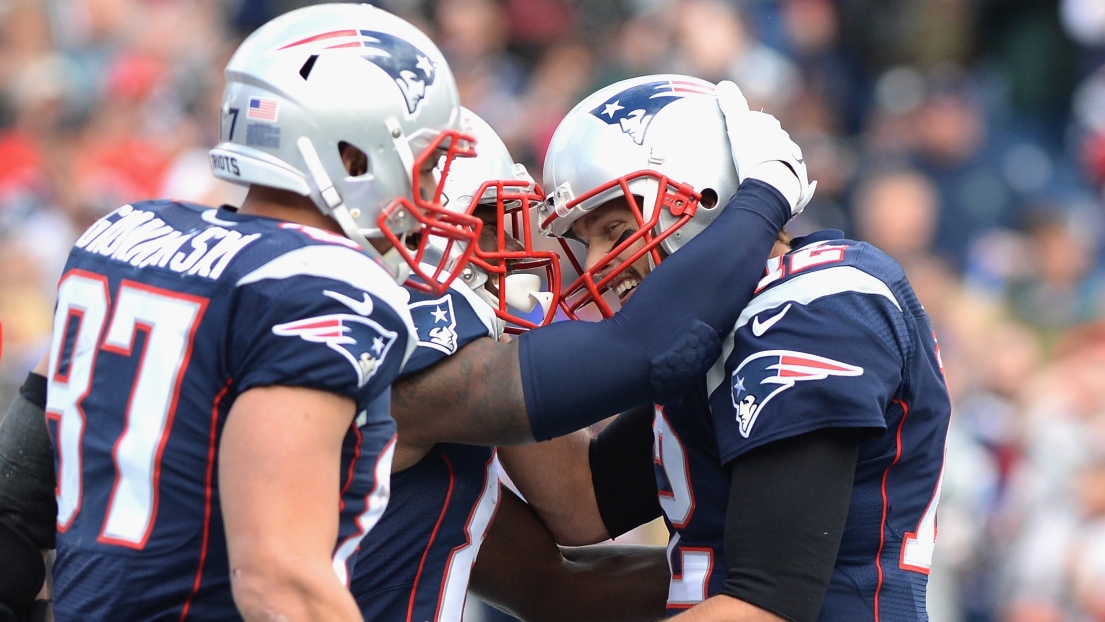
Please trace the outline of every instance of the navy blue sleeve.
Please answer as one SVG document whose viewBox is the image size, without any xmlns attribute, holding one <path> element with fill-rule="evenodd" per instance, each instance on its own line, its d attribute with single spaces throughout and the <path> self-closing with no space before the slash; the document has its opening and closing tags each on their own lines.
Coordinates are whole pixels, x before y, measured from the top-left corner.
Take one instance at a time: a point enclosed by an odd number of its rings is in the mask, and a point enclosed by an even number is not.
<svg viewBox="0 0 1105 622">
<path fill-rule="evenodd" d="M 850 275 L 860 280 L 868 275 L 843 266 L 810 274 L 811 280 L 794 279 L 771 291 L 783 303 L 756 316 L 763 324 L 748 323 L 735 329 L 734 350 L 725 363 L 726 379 L 711 395 L 711 415 L 718 442 L 720 460 L 724 464 L 753 449 L 783 439 L 826 428 L 860 428 L 880 436 L 886 429 L 885 413 L 889 403 L 897 394 L 903 379 L 904 358 L 895 336 L 905 330 L 896 301 L 886 295 L 848 291 Z M 792 296 L 810 295 L 817 286 L 813 281 L 828 282 L 832 293 L 807 303 Z"/>
<path fill-rule="evenodd" d="M 340 279 L 308 274 L 297 274 L 283 278 L 265 279 L 237 286 L 237 317 L 242 318 L 230 339 L 235 340 L 230 368 L 241 392 L 260 386 L 303 386 L 353 398 L 363 408 L 388 388 L 397 376 L 405 358 L 405 349 L 413 331 L 408 310 L 391 302 L 385 289 L 390 287 L 401 293 L 394 281 L 379 279 L 378 287 L 369 292 Z"/>
<path fill-rule="evenodd" d="M 601 322 L 562 322 L 524 333 L 520 339 L 520 357 L 523 388 L 534 439 L 544 440 L 565 434 L 642 403 L 662 403 L 702 375 L 720 354 L 720 335 L 731 329 L 753 293 L 777 235 L 790 216 L 789 204 L 775 188 L 756 180 L 747 180 L 716 220 L 649 274 L 620 312 Z"/>
</svg>

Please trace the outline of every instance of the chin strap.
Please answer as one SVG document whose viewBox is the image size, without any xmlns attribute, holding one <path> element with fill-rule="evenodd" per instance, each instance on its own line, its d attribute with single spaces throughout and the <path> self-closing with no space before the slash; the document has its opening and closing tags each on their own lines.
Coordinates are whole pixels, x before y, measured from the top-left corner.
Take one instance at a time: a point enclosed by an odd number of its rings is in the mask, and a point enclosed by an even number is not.
<svg viewBox="0 0 1105 622">
<path fill-rule="evenodd" d="M 341 196 L 327 174 L 309 137 L 303 136 L 298 139 L 296 144 L 305 162 L 312 182 L 318 190 L 325 205 L 324 212 L 337 222 L 347 237 L 360 245 L 366 253 L 377 259 L 400 284 L 405 282 L 411 271 L 397 249 L 393 248 L 384 254 L 380 253 L 362 233 Z"/>
</svg>

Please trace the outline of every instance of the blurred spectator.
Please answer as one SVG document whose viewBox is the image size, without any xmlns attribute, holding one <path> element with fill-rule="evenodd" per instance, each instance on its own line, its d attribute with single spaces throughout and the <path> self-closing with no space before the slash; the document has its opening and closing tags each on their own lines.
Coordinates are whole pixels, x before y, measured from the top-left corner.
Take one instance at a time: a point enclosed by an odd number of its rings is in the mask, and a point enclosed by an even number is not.
<svg viewBox="0 0 1105 622">
<path fill-rule="evenodd" d="M 1080 140 L 1078 157 L 1090 181 L 1099 188 L 1105 188 L 1105 64 L 1079 85 L 1073 100 L 1073 115 Z"/>
<path fill-rule="evenodd" d="M 1004 103 L 1014 116 L 1015 129 L 1031 131 L 1037 140 L 1058 142 L 1065 124 L 1071 94 L 1079 75 L 1077 47 L 1061 26 L 1058 0 L 978 0 L 979 14 L 976 39 L 981 61 L 992 71 L 1006 89 Z"/>
<path fill-rule="evenodd" d="M 495 126 L 508 126 L 517 122 L 521 114 L 519 100 L 529 71 L 521 58 L 508 51 L 511 34 L 508 28 L 506 4 L 500 0 L 440 0 L 433 11 L 437 28 L 437 41 L 450 64 L 456 78 L 461 97 L 466 106 Z"/>
<path fill-rule="evenodd" d="M 675 50 L 670 69 L 675 72 L 692 75 L 714 82 L 728 78 L 740 85 L 752 108 L 780 111 L 794 99 L 801 86 L 801 76 L 794 62 L 779 52 L 763 44 L 749 28 L 737 6 L 723 0 L 678 0 L 670 11 L 675 19 Z"/>
<path fill-rule="evenodd" d="M 1031 379 L 1021 394 L 1024 413 L 1020 435 L 1025 457 L 1016 465 L 1006 514 L 1007 558 L 1003 566 L 1005 619 L 1016 621 L 1101 619 L 1088 617 L 1100 594 L 1084 591 L 1087 585 L 1096 585 L 1096 568 L 1100 568 L 1100 524 L 1103 509 L 1100 484 L 1105 457 L 1105 341 L 1100 324 L 1093 330 L 1082 329 L 1068 334 L 1058 349 L 1055 360 Z"/>
<path fill-rule="evenodd" d="M 861 180 L 855 194 L 852 207 L 857 238 L 870 242 L 906 266 L 913 260 L 929 253 L 933 243 L 939 211 L 939 197 L 933 183 L 919 171 L 905 167 L 877 169 Z"/>
<path fill-rule="evenodd" d="M 98 217 L 126 202 L 156 196 L 169 162 L 171 144 L 165 144 L 166 135 L 155 131 L 154 123 L 159 107 L 152 101 L 158 91 L 166 89 L 168 81 L 167 67 L 154 58 L 136 53 L 122 53 L 111 65 L 106 76 L 107 85 L 103 100 L 93 111 L 82 136 L 77 163 L 77 183 Z"/>
<path fill-rule="evenodd" d="M 594 57 L 592 51 L 585 43 L 575 40 L 569 40 L 549 47 L 540 58 L 531 75 L 521 102 L 521 113 L 513 123 L 499 129 L 499 133 L 517 161 L 524 163 L 532 170 L 535 177 L 540 177 L 539 173 L 543 164 L 543 157 L 553 133 L 563 116 L 577 103 L 590 87 L 594 69 Z"/>
<path fill-rule="evenodd" d="M 1094 270 L 1094 262 L 1098 249 L 1099 225 L 1088 214 L 1055 206 L 1039 206 L 1027 213 L 1025 229 L 1028 237 L 1026 252 L 1031 259 L 1030 270 L 1019 279 L 1010 284 L 1008 295 L 1012 310 L 1020 317 L 1050 336 L 1056 336 L 1065 329 L 1100 318 L 1105 310 L 1105 282 Z"/>
</svg>

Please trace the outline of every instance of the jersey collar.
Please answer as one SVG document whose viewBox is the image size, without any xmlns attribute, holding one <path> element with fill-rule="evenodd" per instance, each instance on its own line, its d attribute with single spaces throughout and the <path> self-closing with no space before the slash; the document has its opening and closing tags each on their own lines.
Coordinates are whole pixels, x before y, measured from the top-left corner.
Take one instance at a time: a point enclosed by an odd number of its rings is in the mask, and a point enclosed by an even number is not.
<svg viewBox="0 0 1105 622">
<path fill-rule="evenodd" d="M 809 245 L 830 240 L 844 239 L 845 235 L 843 231 L 835 229 L 824 229 L 826 230 L 817 231 L 804 236 L 794 238 L 792 242 L 792 249 L 797 249 Z"/>
</svg>

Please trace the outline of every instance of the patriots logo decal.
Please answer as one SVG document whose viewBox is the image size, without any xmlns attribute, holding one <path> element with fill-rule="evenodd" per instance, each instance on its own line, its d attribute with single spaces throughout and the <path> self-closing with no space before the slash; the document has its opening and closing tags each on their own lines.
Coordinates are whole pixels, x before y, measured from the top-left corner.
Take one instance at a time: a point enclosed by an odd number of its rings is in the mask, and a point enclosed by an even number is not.
<svg viewBox="0 0 1105 622">
<path fill-rule="evenodd" d="M 350 314 L 332 314 L 303 319 L 274 326 L 271 331 L 278 336 L 299 337 L 309 342 L 323 344 L 342 355 L 354 368 L 358 377 L 358 386 L 363 387 L 378 371 L 397 336 L 397 332 L 386 330 L 376 322 L 368 318 Z"/>
<path fill-rule="evenodd" d="M 314 50 L 325 50 L 353 48 L 365 58 L 385 71 L 394 81 L 406 100 L 408 113 L 413 115 L 426 95 L 426 88 L 434 83 L 437 67 L 430 57 L 406 40 L 387 33 L 360 29 L 347 29 L 321 33 L 281 46 L 279 50 L 295 48 Z"/>
<path fill-rule="evenodd" d="M 419 340 L 418 345 L 435 349 L 447 355 L 455 353 L 458 347 L 458 335 L 456 331 L 456 323 L 451 296 L 446 295 L 436 299 L 414 303 L 408 306 L 418 333 Z"/>
<path fill-rule="evenodd" d="M 858 376 L 863 374 L 863 368 L 816 355 L 788 350 L 770 350 L 753 354 L 745 359 L 732 373 L 732 404 L 735 409 L 741 435 L 745 438 L 749 437 L 751 430 L 764 406 L 776 395 L 794 386 L 796 382 L 822 380 L 831 376 Z"/>
<path fill-rule="evenodd" d="M 684 81 L 669 81 L 665 80 L 638 85 L 615 94 L 589 113 L 610 125 L 618 125 L 622 132 L 630 136 L 636 144 L 642 145 L 649 126 L 656 113 L 667 105 L 688 95 L 714 95 L 714 86 Z"/>
</svg>

